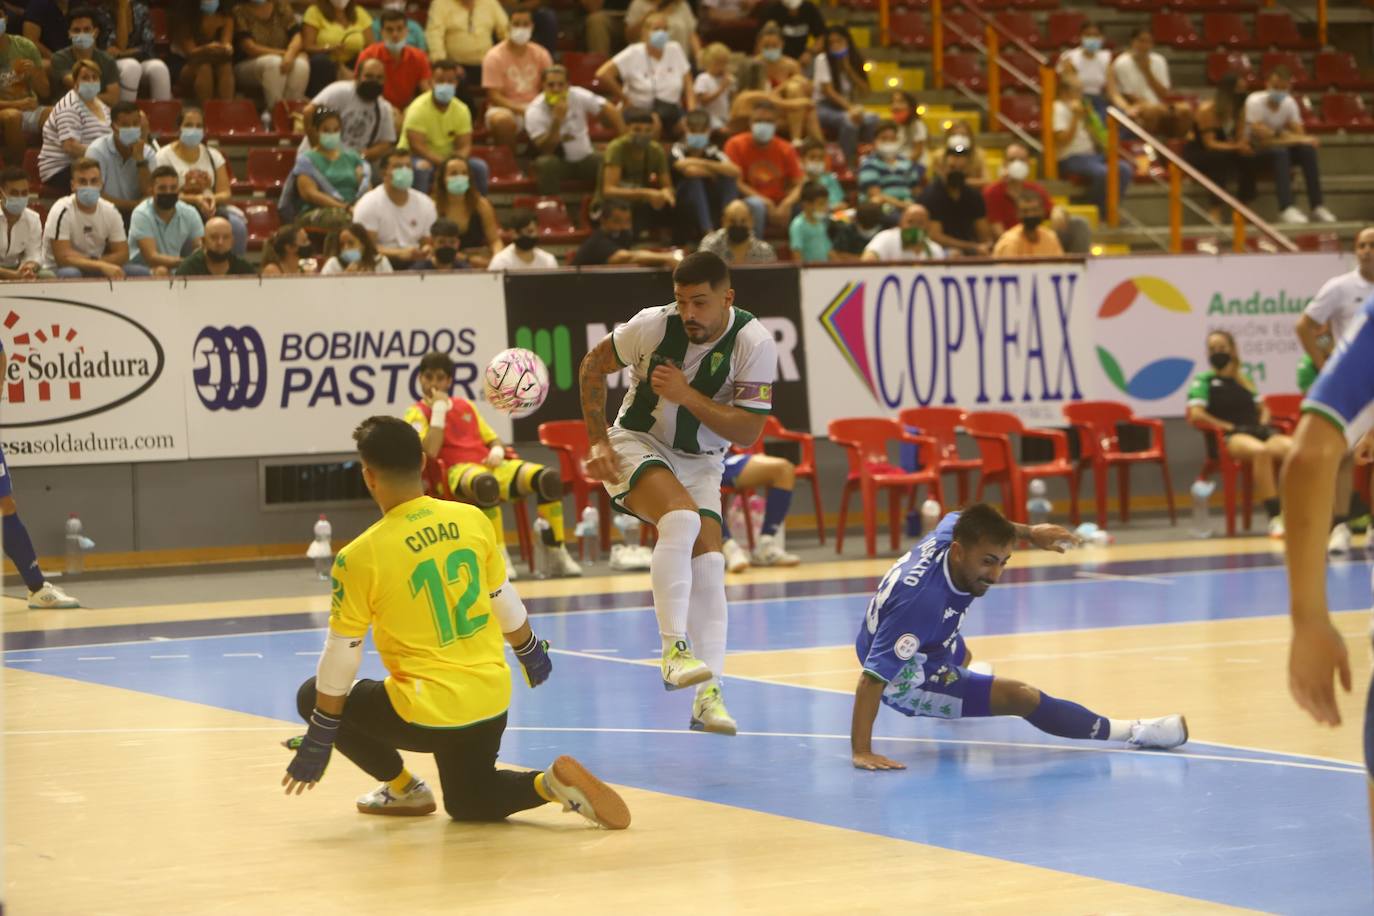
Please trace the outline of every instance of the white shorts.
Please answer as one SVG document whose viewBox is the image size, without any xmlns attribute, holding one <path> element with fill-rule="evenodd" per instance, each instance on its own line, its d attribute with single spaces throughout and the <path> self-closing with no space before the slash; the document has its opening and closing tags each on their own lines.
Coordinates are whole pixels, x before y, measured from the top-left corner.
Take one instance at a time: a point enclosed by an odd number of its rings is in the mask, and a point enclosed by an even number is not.
<svg viewBox="0 0 1374 916">
<path fill-rule="evenodd" d="M 489 106 L 484 113 L 484 123 L 489 129 L 492 122 L 492 116 L 495 111 L 502 111 L 513 116 L 515 119 L 518 131 L 524 131 L 524 118 L 523 114 L 501 106 Z"/>
<path fill-rule="evenodd" d="M 721 521 L 721 500 L 720 491 L 725 453 L 693 455 L 674 450 L 649 434 L 612 427 L 609 432 L 609 442 L 616 456 L 622 476 L 619 484 L 604 483 L 616 510 L 626 514 L 633 514 L 623 503 L 641 474 L 651 466 L 666 467 L 682 484 L 703 514 Z"/>
</svg>

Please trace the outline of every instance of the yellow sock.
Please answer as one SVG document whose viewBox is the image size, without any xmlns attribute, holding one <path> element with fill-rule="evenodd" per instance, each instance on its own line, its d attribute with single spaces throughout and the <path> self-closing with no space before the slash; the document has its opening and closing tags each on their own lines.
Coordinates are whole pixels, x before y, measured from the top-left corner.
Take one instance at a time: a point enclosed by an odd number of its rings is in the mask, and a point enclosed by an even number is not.
<svg viewBox="0 0 1374 916">
<path fill-rule="evenodd" d="M 410 786 L 415 777 L 407 769 L 403 767 L 401 773 L 396 777 L 388 782 L 388 786 L 393 793 L 397 795 L 403 794 Z"/>
<path fill-rule="evenodd" d="M 503 523 L 503 519 L 500 506 L 487 507 L 481 510 L 488 518 L 491 522 L 495 537 L 496 543 L 498 548 L 503 548 L 505 545 L 505 535 Z"/>
<path fill-rule="evenodd" d="M 541 772 L 535 776 L 534 785 L 537 794 L 546 801 L 551 802 L 555 802 L 558 800 L 545 784 L 545 774 Z"/>
<path fill-rule="evenodd" d="M 552 535 L 556 544 L 561 544 L 564 540 L 564 525 L 563 506 L 561 501 L 539 502 L 537 508 L 538 516 L 549 523 Z"/>
</svg>

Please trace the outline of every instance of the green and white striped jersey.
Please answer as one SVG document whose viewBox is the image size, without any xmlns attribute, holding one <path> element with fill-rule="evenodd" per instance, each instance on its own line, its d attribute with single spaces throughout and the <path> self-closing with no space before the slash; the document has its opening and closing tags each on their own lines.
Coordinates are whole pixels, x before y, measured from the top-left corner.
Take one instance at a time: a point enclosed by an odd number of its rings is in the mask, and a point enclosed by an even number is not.
<svg viewBox="0 0 1374 916">
<path fill-rule="evenodd" d="M 633 378 L 614 425 L 650 435 L 676 451 L 693 454 L 724 451 L 731 443 L 704 426 L 688 409 L 658 398 L 648 380 L 654 366 L 665 360 L 681 367 L 692 387 L 717 402 L 764 414 L 771 412 L 773 386 L 777 369 L 776 347 L 771 333 L 752 313 L 732 307 L 726 332 L 712 344 L 695 345 L 690 343 L 675 304 L 646 308 L 612 332 L 612 342 L 618 362 L 631 368 Z"/>
</svg>

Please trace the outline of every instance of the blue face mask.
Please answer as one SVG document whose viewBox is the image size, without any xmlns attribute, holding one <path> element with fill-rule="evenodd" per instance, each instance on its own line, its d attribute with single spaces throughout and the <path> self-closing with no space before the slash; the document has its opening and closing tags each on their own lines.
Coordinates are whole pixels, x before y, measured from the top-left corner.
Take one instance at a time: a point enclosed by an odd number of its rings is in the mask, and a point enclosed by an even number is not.
<svg viewBox="0 0 1374 916">
<path fill-rule="evenodd" d="M 1276 105 L 1280 105 L 1285 101 L 1288 96 L 1287 92 L 1283 90 L 1269 90 L 1268 94 L 1270 102 Z"/>
<path fill-rule="evenodd" d="M 399 190 L 407 190 L 411 188 L 413 184 L 414 174 L 412 169 L 408 166 L 401 166 L 393 169 L 390 178 L 390 182 L 393 187 Z"/>
<path fill-rule="evenodd" d="M 432 90 L 432 95 L 435 101 L 441 105 L 446 105 L 454 99 L 456 91 L 456 85 L 449 83 L 435 83 Z"/>
<path fill-rule="evenodd" d="M 776 129 L 775 123 L 767 122 L 757 122 L 751 125 L 751 133 L 756 142 L 762 145 L 768 144 L 774 137 Z"/>
<path fill-rule="evenodd" d="M 13 216 L 17 216 L 24 212 L 27 208 L 29 204 L 29 199 L 26 195 L 25 197 L 5 197 L 3 206 L 6 212 Z"/>
<path fill-rule="evenodd" d="M 848 47 L 844 47 L 837 50 L 829 50 L 829 56 L 837 58 L 845 58 L 849 52 Z"/>
<path fill-rule="evenodd" d="M 215 13 L 219 7 L 219 0 L 201 0 L 199 7 L 202 13 L 207 15 Z"/>
<path fill-rule="evenodd" d="M 394 43 L 384 39 L 383 44 L 390 53 L 395 54 L 400 53 L 405 47 L 407 42 L 403 40 Z"/>
<path fill-rule="evenodd" d="M 449 177 L 446 181 L 446 188 L 450 194 L 459 195 L 465 195 L 468 191 L 470 187 L 470 179 L 468 175 L 457 175 Z"/>
<path fill-rule="evenodd" d="M 77 33 L 70 36 L 71 43 L 73 47 L 81 50 L 88 50 L 94 47 L 95 43 L 95 37 L 94 33 Z"/>
<path fill-rule="evenodd" d="M 182 127 L 179 132 L 179 140 L 184 146 L 193 147 L 200 145 L 204 137 L 204 129 L 200 127 Z"/>
<path fill-rule="evenodd" d="M 101 85 L 97 82 L 82 82 L 77 84 L 77 92 L 82 99 L 88 102 L 95 99 L 99 94 L 101 90 Z"/>
<path fill-rule="evenodd" d="M 670 35 L 668 31 L 664 29 L 658 29 L 651 32 L 649 36 L 648 43 L 655 48 L 660 50 L 665 48 L 670 39 Z"/>
<path fill-rule="evenodd" d="M 361 258 L 362 253 L 360 249 L 354 248 L 348 248 L 339 250 L 338 256 L 339 260 L 346 265 L 350 265 L 358 262 Z"/>
<path fill-rule="evenodd" d="M 1086 37 L 1082 39 L 1082 46 L 1084 50 L 1091 53 L 1095 53 L 1101 49 L 1103 45 L 1103 39 L 1100 37 Z"/>
<path fill-rule="evenodd" d="M 137 126 L 131 127 L 122 127 L 118 128 L 118 140 L 120 144 L 127 147 L 133 145 L 139 141 L 141 137 L 141 128 Z"/>
<path fill-rule="evenodd" d="M 323 132 L 319 134 L 319 143 L 321 147 L 327 150 L 335 150 L 339 148 L 341 144 L 341 133 L 336 131 L 334 132 Z"/>
<path fill-rule="evenodd" d="M 686 136 L 686 145 L 692 149 L 703 149 L 709 144 L 710 136 L 708 133 L 688 133 Z"/>
<path fill-rule="evenodd" d="M 101 191 L 100 187 L 90 187 L 88 186 L 75 189 L 75 195 L 79 204 L 87 208 L 95 206 L 100 199 Z"/>
<path fill-rule="evenodd" d="M 771 63 L 779 61 L 782 57 L 782 49 L 773 47 L 762 49 L 761 55 L 764 60 Z"/>
</svg>

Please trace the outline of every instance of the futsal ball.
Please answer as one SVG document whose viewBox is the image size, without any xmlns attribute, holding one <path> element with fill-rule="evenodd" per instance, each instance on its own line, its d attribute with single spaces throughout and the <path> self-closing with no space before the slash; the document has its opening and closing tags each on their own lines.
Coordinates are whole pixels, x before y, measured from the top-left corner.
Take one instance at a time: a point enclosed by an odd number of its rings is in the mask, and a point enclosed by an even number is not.
<svg viewBox="0 0 1374 916">
<path fill-rule="evenodd" d="M 496 409 L 509 414 L 516 419 L 528 417 L 542 405 L 548 393 L 549 381 L 547 368 L 538 355 L 528 349 L 510 348 L 496 355 L 487 366 L 484 376 L 485 393 L 488 402 Z"/>
</svg>

